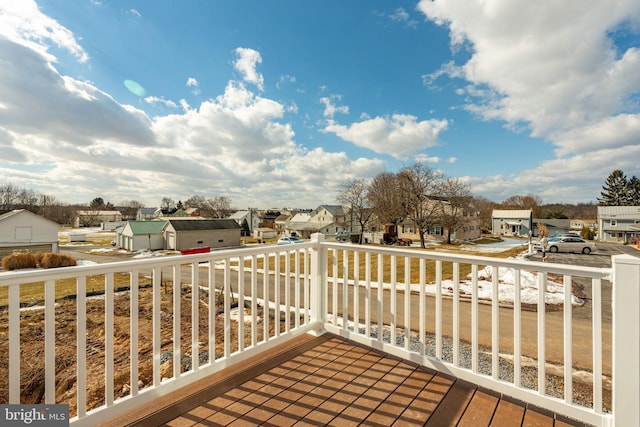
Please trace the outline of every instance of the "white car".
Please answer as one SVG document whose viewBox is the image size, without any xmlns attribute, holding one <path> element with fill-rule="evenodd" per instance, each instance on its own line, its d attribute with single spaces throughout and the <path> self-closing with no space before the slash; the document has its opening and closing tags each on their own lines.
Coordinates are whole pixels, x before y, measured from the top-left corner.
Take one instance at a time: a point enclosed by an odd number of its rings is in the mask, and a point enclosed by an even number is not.
<svg viewBox="0 0 640 427">
<path fill-rule="evenodd" d="M 574 237 L 570 236 L 568 237 L 552 238 L 548 239 L 546 251 L 551 253 L 562 252 L 573 252 L 585 254 L 589 254 L 596 249 L 595 243 L 583 239 L 579 237 Z M 533 247 L 538 251 L 543 250 L 539 242 Z"/>
<path fill-rule="evenodd" d="M 300 239 L 296 237 L 290 236 L 281 236 L 277 242 L 277 245 L 283 245 L 299 243 L 303 243 L 303 240 Z"/>
</svg>

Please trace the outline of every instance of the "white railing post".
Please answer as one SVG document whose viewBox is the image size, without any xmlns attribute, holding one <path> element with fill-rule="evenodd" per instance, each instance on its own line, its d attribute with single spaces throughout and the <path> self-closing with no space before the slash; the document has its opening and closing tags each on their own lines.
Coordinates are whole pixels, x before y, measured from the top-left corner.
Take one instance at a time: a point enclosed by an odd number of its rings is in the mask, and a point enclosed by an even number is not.
<svg viewBox="0 0 640 427">
<path fill-rule="evenodd" d="M 318 335 L 324 333 L 324 324 L 326 321 L 326 303 L 325 299 L 327 282 L 326 250 L 319 244 L 324 241 L 324 234 L 318 233 L 311 234 L 311 241 L 315 243 L 310 252 L 311 256 L 310 269 L 311 274 L 310 287 L 310 322 L 317 327 L 311 332 Z"/>
<path fill-rule="evenodd" d="M 612 257 L 613 276 L 612 284 L 613 340 L 613 358 L 612 362 L 613 384 L 613 404 L 612 408 L 613 416 L 613 426 L 636 426 L 640 425 L 640 374 L 640 258 L 629 255 L 618 255 Z"/>
</svg>

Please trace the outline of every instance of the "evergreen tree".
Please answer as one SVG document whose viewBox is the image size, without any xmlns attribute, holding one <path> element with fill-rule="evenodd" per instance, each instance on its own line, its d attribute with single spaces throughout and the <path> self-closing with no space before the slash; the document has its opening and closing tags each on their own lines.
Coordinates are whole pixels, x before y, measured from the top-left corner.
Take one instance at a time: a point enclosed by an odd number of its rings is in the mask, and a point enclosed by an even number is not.
<svg viewBox="0 0 640 427">
<path fill-rule="evenodd" d="M 628 205 L 628 199 L 627 194 L 628 186 L 628 182 L 626 177 L 622 170 L 615 169 L 608 177 L 601 193 L 601 197 L 598 199 L 601 205 L 608 206 L 623 206 Z"/>
<path fill-rule="evenodd" d="M 628 191 L 627 189 L 628 204 L 632 206 L 640 206 L 640 179 L 635 176 L 628 180 Z"/>
</svg>

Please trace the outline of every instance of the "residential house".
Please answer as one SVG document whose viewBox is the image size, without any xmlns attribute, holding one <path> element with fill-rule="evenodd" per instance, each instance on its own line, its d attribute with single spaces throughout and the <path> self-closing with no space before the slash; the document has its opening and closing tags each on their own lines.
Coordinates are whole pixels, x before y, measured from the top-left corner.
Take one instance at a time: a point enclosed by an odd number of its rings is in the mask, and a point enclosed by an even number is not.
<svg viewBox="0 0 640 427">
<path fill-rule="evenodd" d="M 597 235 L 598 223 L 597 219 L 570 219 L 570 225 L 569 230 L 575 232 L 580 233 L 584 227 L 588 228 Z"/>
<path fill-rule="evenodd" d="M 532 211 L 531 209 L 519 210 L 505 210 L 495 209 L 492 213 L 492 232 L 494 235 L 517 236 L 523 236 L 528 237 L 532 232 L 533 222 Z"/>
<path fill-rule="evenodd" d="M 254 228 L 252 236 L 258 239 L 260 243 L 265 241 L 263 240 L 271 239 L 275 239 L 278 235 L 276 231 L 272 228 L 266 227 L 259 227 L 255 229 Z"/>
<path fill-rule="evenodd" d="M 465 209 L 462 213 L 460 220 L 461 225 L 457 229 L 452 231 L 451 237 L 451 241 L 462 241 L 480 238 L 481 234 L 479 211 L 472 209 Z M 407 218 L 400 222 L 396 228 L 397 238 L 417 241 L 421 240 L 418 228 L 413 220 Z M 447 228 L 442 224 L 437 224 L 432 225 L 425 236 L 426 239 L 437 240 L 446 240 L 447 236 Z M 446 210 L 452 207 L 445 201 L 442 208 Z M 391 227 L 385 227 L 386 230 L 391 231 Z"/>
<path fill-rule="evenodd" d="M 286 214 L 282 214 L 274 220 L 274 224 L 273 228 L 276 232 L 277 235 L 281 235 L 285 234 L 286 228 L 291 218 L 291 215 Z"/>
<path fill-rule="evenodd" d="M 568 232 L 570 228 L 571 221 L 568 219 L 549 219 L 533 218 L 532 236 L 538 236 L 540 226 L 545 226 L 548 232 L 548 236 L 552 236 L 556 234 L 561 233 Z"/>
<path fill-rule="evenodd" d="M 161 214 L 161 212 L 160 208 L 152 207 L 148 208 L 139 208 L 136 217 L 137 222 L 138 221 L 153 220 L 158 218 Z"/>
<path fill-rule="evenodd" d="M 0 258 L 12 253 L 15 250 L 27 250 L 33 252 L 58 252 L 58 224 L 39 215 L 33 213 L 27 210 L 22 209 L 20 210 L 14 210 L 0 215 Z"/>
<path fill-rule="evenodd" d="M 242 228 L 245 219 L 249 227 L 249 232 L 252 233 L 254 229 L 259 227 L 261 218 L 259 213 L 254 209 L 247 210 L 241 210 L 237 211 L 227 218 L 234 220 Z"/>
<path fill-rule="evenodd" d="M 637 242 L 640 237 L 640 206 L 597 206 L 598 233 L 598 240 L 605 242 L 615 242 L 624 243 Z"/>
<path fill-rule="evenodd" d="M 308 213 L 302 212 L 294 215 L 286 226 L 285 234 L 290 235 L 296 235 L 303 238 L 308 238 L 314 233 L 322 233 L 326 235 L 334 235 L 340 231 L 353 231 L 358 232 L 359 228 L 359 224 L 347 220 L 343 207 L 336 205 L 322 205 Z"/>
<path fill-rule="evenodd" d="M 103 226 L 106 224 L 117 224 L 118 226 L 123 225 L 121 212 L 114 210 L 90 210 L 80 210 L 76 212 L 76 216 L 74 222 L 74 227 L 88 227 Z"/>
<path fill-rule="evenodd" d="M 164 249 L 165 245 L 163 232 L 166 225 L 166 221 L 160 220 L 151 220 L 147 221 L 129 221 L 122 227 L 116 229 L 116 246 L 132 252 L 143 250 L 157 250 Z"/>
<path fill-rule="evenodd" d="M 172 250 L 182 250 L 200 247 L 220 248 L 237 247 L 241 246 L 240 236 L 242 228 L 237 222 L 231 219 L 190 219 L 168 218 L 164 230 L 165 248 Z"/>
</svg>

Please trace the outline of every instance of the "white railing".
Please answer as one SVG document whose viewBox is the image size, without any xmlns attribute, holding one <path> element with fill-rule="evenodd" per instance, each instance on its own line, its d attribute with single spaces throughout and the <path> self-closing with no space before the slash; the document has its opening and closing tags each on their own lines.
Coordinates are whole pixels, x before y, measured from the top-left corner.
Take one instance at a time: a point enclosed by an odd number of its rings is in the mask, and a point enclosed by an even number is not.
<svg viewBox="0 0 640 427">
<path fill-rule="evenodd" d="M 311 242 L 285 246 L 264 246 L 185 256 L 178 256 L 51 270 L 1 273 L 0 294 L 8 307 L 0 317 L 0 353 L 8 354 L 8 362 L 0 377 L 0 397 L 6 404 L 29 401 L 22 374 L 31 366 L 44 365 L 44 403 L 70 403 L 75 426 L 94 425 L 288 340 L 298 334 L 326 330 L 553 411 L 595 425 L 639 425 L 640 336 L 640 259 L 629 256 L 614 256 L 611 270 L 485 257 L 477 257 L 418 250 L 325 242 L 322 235 L 314 235 Z M 64 375 L 56 362 L 71 345 L 75 350 L 75 392 L 71 401 L 61 401 L 55 390 Z M 42 300 L 43 351 L 25 355 L 39 335 L 22 336 L 34 314 L 19 307 L 28 299 Z M 66 309 L 77 313 L 72 343 L 66 342 L 56 322 L 66 323 Z M 570 285 L 578 279 L 584 283 L 588 296 L 584 305 L 575 307 Z M 586 402 L 574 393 L 578 378 L 586 377 L 591 393 Z M 91 382 L 104 384 L 99 399 L 87 393 Z M 560 303 L 553 307 L 546 304 L 553 289 L 561 293 Z M 534 300 L 529 302 L 524 293 L 533 282 Z M 234 306 L 246 308 L 239 313 L 234 319 Z M 78 295 L 69 300 L 60 297 L 64 293 Z M 128 351 L 122 349 L 122 340 L 128 342 Z M 504 288 L 512 289 L 512 294 L 505 297 Z"/>
</svg>

